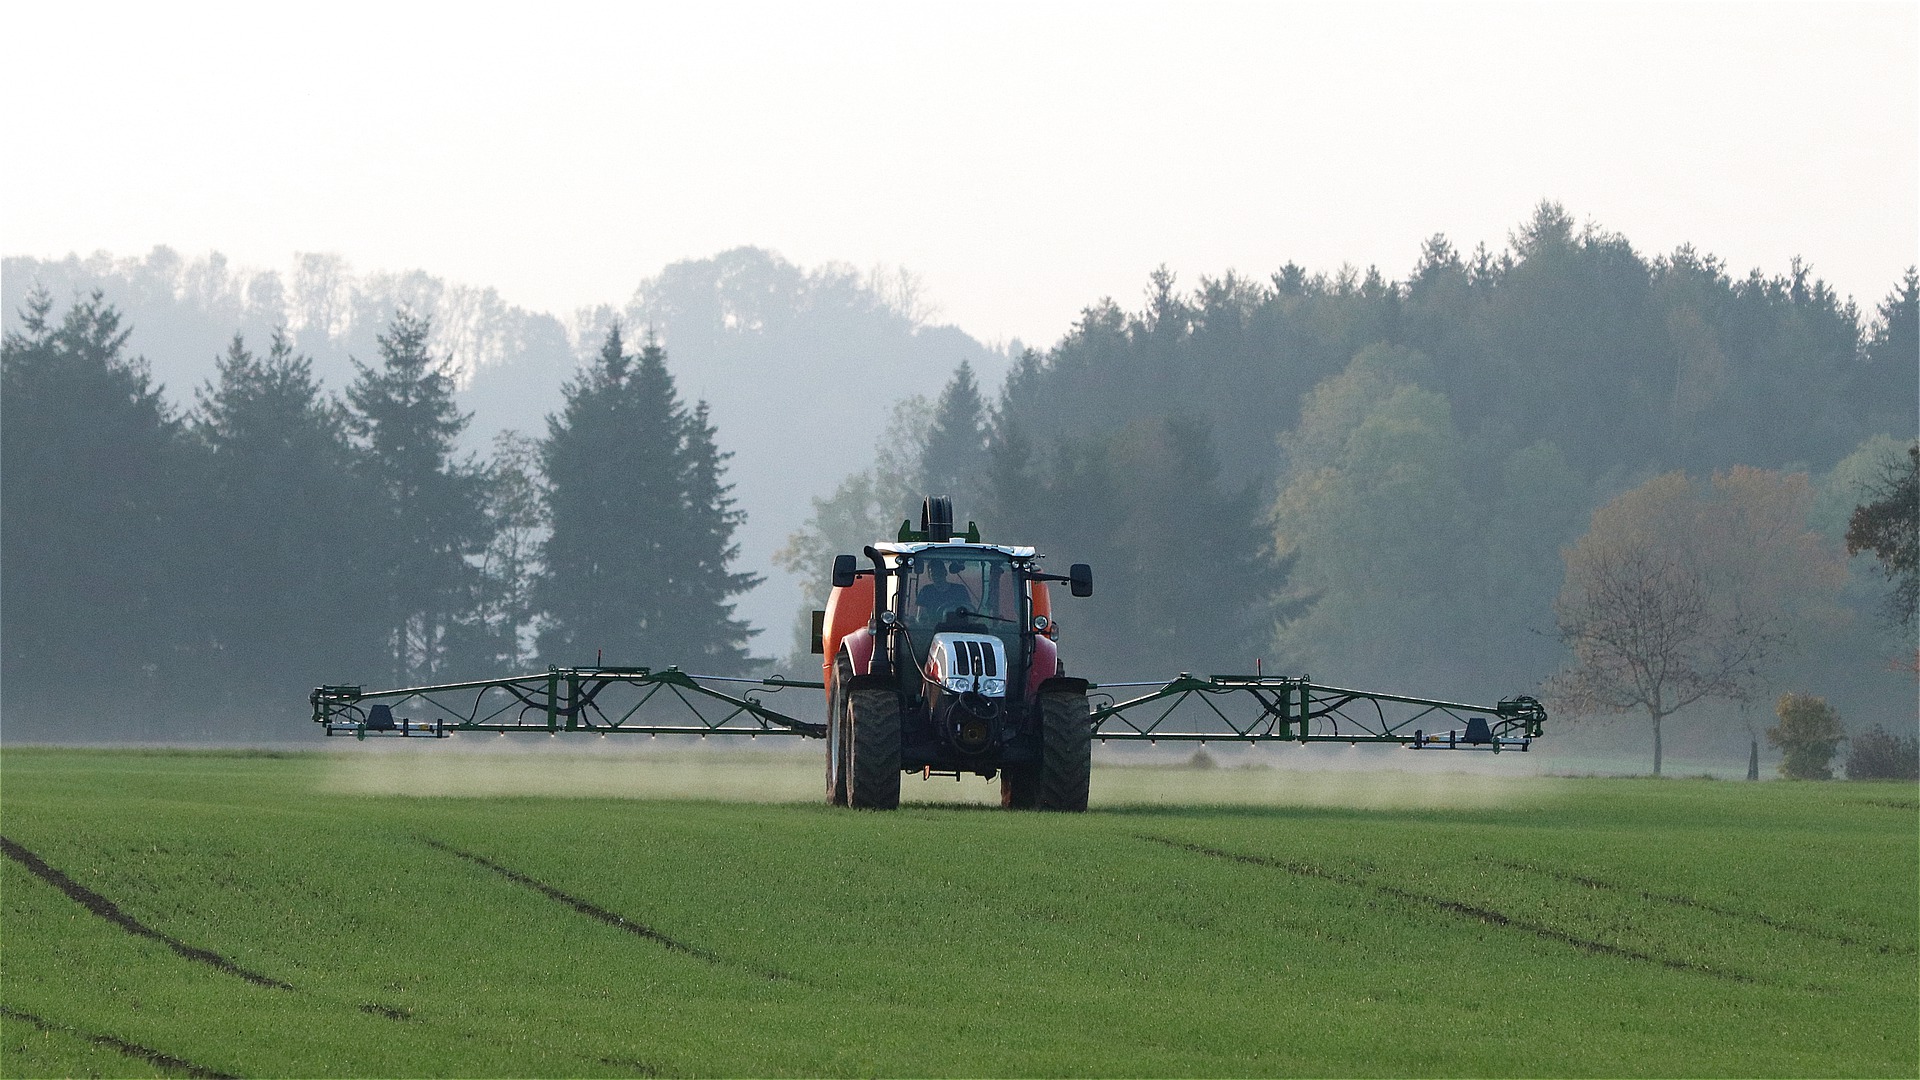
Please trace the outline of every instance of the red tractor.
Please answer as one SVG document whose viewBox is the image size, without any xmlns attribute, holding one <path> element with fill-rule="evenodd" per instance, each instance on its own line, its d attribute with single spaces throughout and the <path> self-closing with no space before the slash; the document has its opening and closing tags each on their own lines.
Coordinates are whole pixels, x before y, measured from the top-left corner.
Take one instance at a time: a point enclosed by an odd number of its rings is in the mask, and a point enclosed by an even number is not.
<svg viewBox="0 0 1920 1080">
<path fill-rule="evenodd" d="M 1088 804 L 1092 737 L 1086 680 L 1066 676 L 1052 617 L 1048 582 L 1065 581 L 1074 597 L 1092 594 L 1091 568 L 1075 563 L 1065 577 L 1041 572 L 1034 548 L 981 543 L 976 525 L 956 536 L 949 498 L 925 500 L 919 531 L 904 523 L 898 541 L 865 547 L 866 569 L 850 554 L 835 558 L 828 608 L 815 614 L 815 651 L 821 653 L 828 709 L 826 787 L 833 804 L 886 810 L 898 806 L 902 774 L 999 776 L 1004 807 L 1082 811 Z"/>
</svg>

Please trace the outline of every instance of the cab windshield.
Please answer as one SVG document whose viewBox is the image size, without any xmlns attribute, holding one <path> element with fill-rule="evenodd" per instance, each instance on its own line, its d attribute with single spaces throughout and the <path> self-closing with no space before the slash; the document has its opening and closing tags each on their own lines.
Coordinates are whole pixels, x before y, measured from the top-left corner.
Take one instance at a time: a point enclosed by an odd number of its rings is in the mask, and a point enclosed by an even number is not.
<svg viewBox="0 0 1920 1080">
<path fill-rule="evenodd" d="M 1010 657 L 1020 655 L 1023 588 L 1009 556 L 992 550 L 926 549 L 903 560 L 898 612 L 910 631 L 918 663 L 924 664 L 926 650 L 934 634 L 944 632 L 985 633 L 1002 638 Z"/>
</svg>

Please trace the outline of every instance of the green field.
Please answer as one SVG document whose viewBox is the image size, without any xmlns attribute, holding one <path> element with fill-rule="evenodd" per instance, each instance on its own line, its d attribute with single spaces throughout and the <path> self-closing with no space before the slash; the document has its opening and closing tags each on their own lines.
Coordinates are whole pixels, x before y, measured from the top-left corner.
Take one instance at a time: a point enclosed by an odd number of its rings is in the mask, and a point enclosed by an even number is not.
<svg viewBox="0 0 1920 1080">
<path fill-rule="evenodd" d="M 1912 1076 L 1920 1071 L 1920 805 L 1913 785 L 1293 774 L 1276 770 L 1101 767 L 1094 776 L 1096 810 L 1081 816 L 1015 814 L 931 801 L 879 815 L 815 806 L 812 758 L 373 757 L 9 749 L 0 758 L 1 886 L 0 1075 L 1577 1075 Z M 906 799 L 980 797 L 985 785 L 911 781 Z"/>
</svg>

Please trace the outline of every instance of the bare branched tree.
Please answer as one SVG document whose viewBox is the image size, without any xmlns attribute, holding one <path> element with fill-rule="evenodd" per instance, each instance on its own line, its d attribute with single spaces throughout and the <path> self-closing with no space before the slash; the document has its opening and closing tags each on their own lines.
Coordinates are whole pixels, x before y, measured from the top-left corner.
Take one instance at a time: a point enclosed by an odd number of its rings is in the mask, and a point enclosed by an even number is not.
<svg viewBox="0 0 1920 1080">
<path fill-rule="evenodd" d="M 1558 636 L 1571 652 L 1571 664 L 1546 687 L 1548 696 L 1575 714 L 1644 711 L 1652 728 L 1654 774 L 1662 772 L 1662 722 L 1682 708 L 1711 697 L 1747 704 L 1763 690 L 1767 670 L 1831 620 L 1832 598 L 1845 581 L 1844 558 L 1836 545 L 1812 530 L 1807 521 L 1813 495 L 1807 476 L 1736 467 L 1699 486 L 1679 472 L 1656 476 L 1596 510 L 1590 531 L 1565 552 L 1566 579 L 1555 605 Z M 1751 767 L 1758 740 L 1749 726 Z"/>
<path fill-rule="evenodd" d="M 1563 707 L 1576 712 L 1647 712 L 1653 737 L 1653 774 L 1662 771 L 1662 722 L 1674 712 L 1709 697 L 1746 702 L 1757 689 L 1761 663 L 1782 638 L 1773 618 L 1746 610 L 1734 597 L 1716 596 L 1709 574 L 1650 546 L 1630 546 L 1623 550 L 1591 551 L 1570 568 L 1568 582 L 1556 604 L 1558 635 L 1573 653 L 1574 663 L 1549 681 L 1548 692 Z"/>
</svg>

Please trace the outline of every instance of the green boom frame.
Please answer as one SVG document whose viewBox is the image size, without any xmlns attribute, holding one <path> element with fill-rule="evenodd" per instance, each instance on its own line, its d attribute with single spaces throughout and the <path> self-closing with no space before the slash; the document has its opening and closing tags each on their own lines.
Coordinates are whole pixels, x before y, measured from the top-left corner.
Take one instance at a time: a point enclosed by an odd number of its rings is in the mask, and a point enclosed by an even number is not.
<svg viewBox="0 0 1920 1080">
<path fill-rule="evenodd" d="M 313 719 L 330 736 L 443 738 L 455 732 L 641 734 L 653 736 L 778 735 L 825 738 L 825 724 L 799 719 L 767 706 L 769 696 L 791 689 L 823 689 L 823 683 L 782 678 L 751 679 L 687 674 L 674 667 L 657 671 L 643 667 L 550 668 L 543 674 L 376 691 L 349 685 L 323 685 L 312 692 Z M 1206 678 L 1183 673 L 1169 682 L 1089 684 L 1093 736 L 1100 740 L 1390 743 L 1421 749 L 1525 751 L 1541 733 L 1547 713 L 1535 698 L 1510 697 L 1491 707 L 1348 689 L 1313 683 L 1308 677 L 1214 675 Z M 1121 700 L 1114 691 L 1143 688 L 1145 692 Z"/>
</svg>

